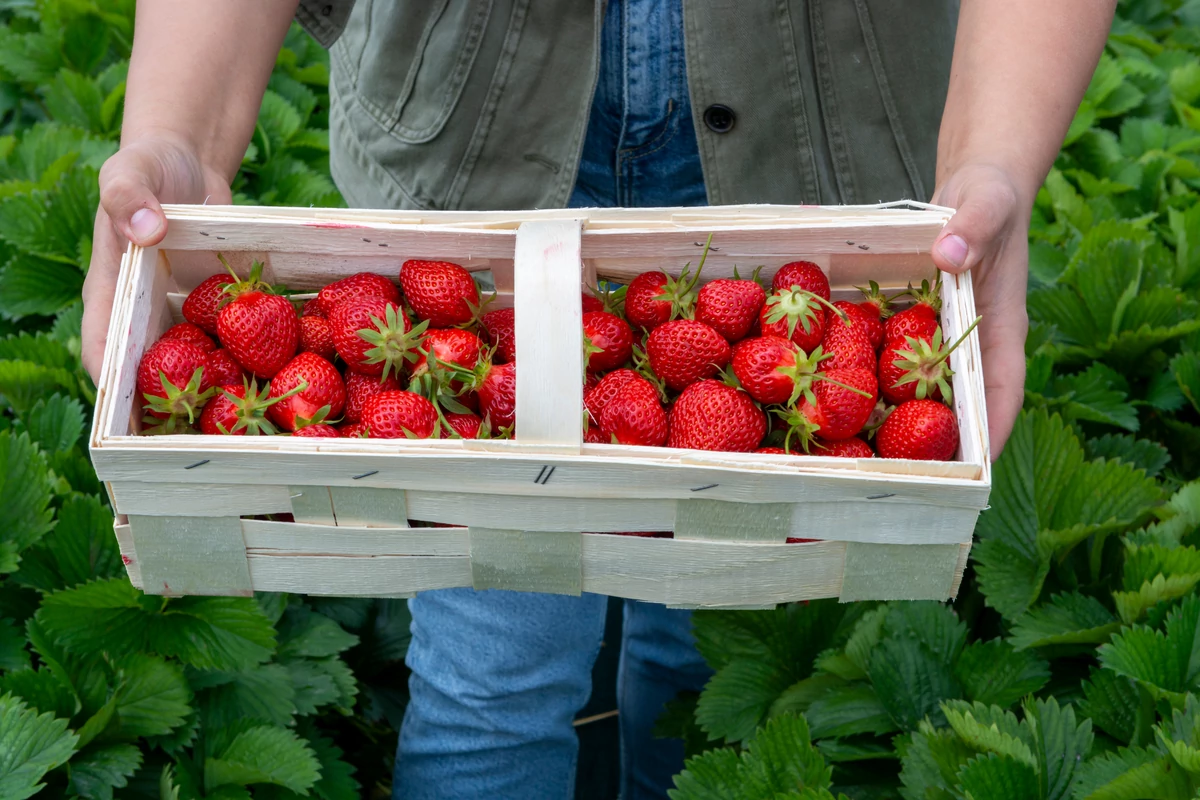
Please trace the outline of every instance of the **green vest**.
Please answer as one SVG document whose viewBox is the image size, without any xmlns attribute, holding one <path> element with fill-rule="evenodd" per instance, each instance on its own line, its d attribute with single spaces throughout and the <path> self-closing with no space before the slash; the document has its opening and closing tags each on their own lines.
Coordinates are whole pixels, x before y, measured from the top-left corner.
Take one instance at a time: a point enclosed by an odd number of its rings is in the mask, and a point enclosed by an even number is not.
<svg viewBox="0 0 1200 800">
<path fill-rule="evenodd" d="M 573 188 L 596 80 L 603 0 L 301 0 L 298 19 L 331 53 L 331 172 L 351 206 L 410 209 L 511 209 L 564 207 Z M 709 203 L 859 204 L 905 199 L 928 200 L 933 188 L 937 136 L 948 79 L 959 2 L 949 0 L 684 0 L 688 81 Z M 734 118 L 715 112 L 711 106 L 727 106 Z"/>
</svg>

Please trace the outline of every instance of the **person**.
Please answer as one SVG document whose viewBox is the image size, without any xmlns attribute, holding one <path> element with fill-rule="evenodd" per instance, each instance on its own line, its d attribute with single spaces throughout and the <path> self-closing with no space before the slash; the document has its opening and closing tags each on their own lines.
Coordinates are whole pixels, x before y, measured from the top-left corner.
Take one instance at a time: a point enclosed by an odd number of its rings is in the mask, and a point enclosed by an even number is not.
<svg viewBox="0 0 1200 800">
<path fill-rule="evenodd" d="M 1107 0 L 912 0 L 903 4 L 868 0 L 796 0 L 732 3 L 715 0 L 539 0 L 374 0 L 143 0 L 138 6 L 120 149 L 101 170 L 92 262 L 84 288 L 83 363 L 94 376 L 99 370 L 120 254 L 129 240 L 150 247 L 166 234 L 161 202 L 227 203 L 282 38 L 295 14 L 331 51 L 331 168 L 339 189 L 352 206 L 435 209 L 685 205 L 757 202 L 824 204 L 923 199 L 958 209 L 932 246 L 934 264 L 949 273 L 974 272 L 993 457 L 1000 453 L 1023 401 L 1027 232 L 1034 196 L 1052 164 L 1104 45 L 1116 2 Z M 395 798 L 563 798 L 571 796 L 578 745 L 570 722 L 589 695 L 590 670 L 603 634 L 604 598 L 450 590 L 421 594 L 412 601 L 411 698 L 397 749 Z M 682 745 L 652 736 L 653 719 L 676 690 L 701 686 L 708 673 L 696 652 L 686 611 L 628 602 L 619 687 L 624 799 L 662 797 L 682 762 Z"/>
</svg>

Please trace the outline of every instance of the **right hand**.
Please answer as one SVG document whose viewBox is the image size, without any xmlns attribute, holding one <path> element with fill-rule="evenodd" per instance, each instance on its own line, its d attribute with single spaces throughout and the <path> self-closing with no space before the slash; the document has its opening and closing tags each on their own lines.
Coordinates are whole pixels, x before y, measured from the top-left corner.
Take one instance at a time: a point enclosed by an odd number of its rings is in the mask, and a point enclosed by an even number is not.
<svg viewBox="0 0 1200 800">
<path fill-rule="evenodd" d="M 184 139 L 164 134 L 146 136 L 124 146 L 104 163 L 99 175 L 100 205 L 96 216 L 91 261 L 82 292 L 84 307 L 81 336 L 83 365 L 94 381 L 98 380 L 104 352 L 120 262 L 129 242 L 145 247 L 157 245 L 166 234 L 167 224 L 160 203 L 206 203 L 219 205 L 230 203 L 231 195 L 228 180 L 216 171 L 205 166 L 193 147 Z"/>
</svg>

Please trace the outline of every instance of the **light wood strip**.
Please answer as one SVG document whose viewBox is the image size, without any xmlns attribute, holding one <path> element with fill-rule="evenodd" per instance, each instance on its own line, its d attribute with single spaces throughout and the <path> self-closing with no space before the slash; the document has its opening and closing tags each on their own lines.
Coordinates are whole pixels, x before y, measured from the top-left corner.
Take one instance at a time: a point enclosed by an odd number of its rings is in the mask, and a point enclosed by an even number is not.
<svg viewBox="0 0 1200 800">
<path fill-rule="evenodd" d="M 381 556 L 469 556 L 469 547 L 466 528 L 420 528 L 396 529 L 337 527 L 315 524 L 292 523 L 257 520 L 241 520 L 247 551 L 259 555 L 334 556 L 362 557 Z"/>
</svg>

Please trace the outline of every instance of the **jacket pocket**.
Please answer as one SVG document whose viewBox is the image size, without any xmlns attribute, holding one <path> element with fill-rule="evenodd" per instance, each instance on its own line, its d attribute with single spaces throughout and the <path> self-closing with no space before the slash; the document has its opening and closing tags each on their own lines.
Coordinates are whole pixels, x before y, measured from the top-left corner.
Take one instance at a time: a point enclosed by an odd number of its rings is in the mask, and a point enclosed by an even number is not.
<svg viewBox="0 0 1200 800">
<path fill-rule="evenodd" d="M 368 3 L 359 0 L 336 50 L 353 82 L 353 90 L 359 103 L 380 126 L 402 142 L 416 144 L 431 141 L 441 133 L 461 97 L 477 56 L 492 10 L 492 0 L 388 0 Z"/>
</svg>

